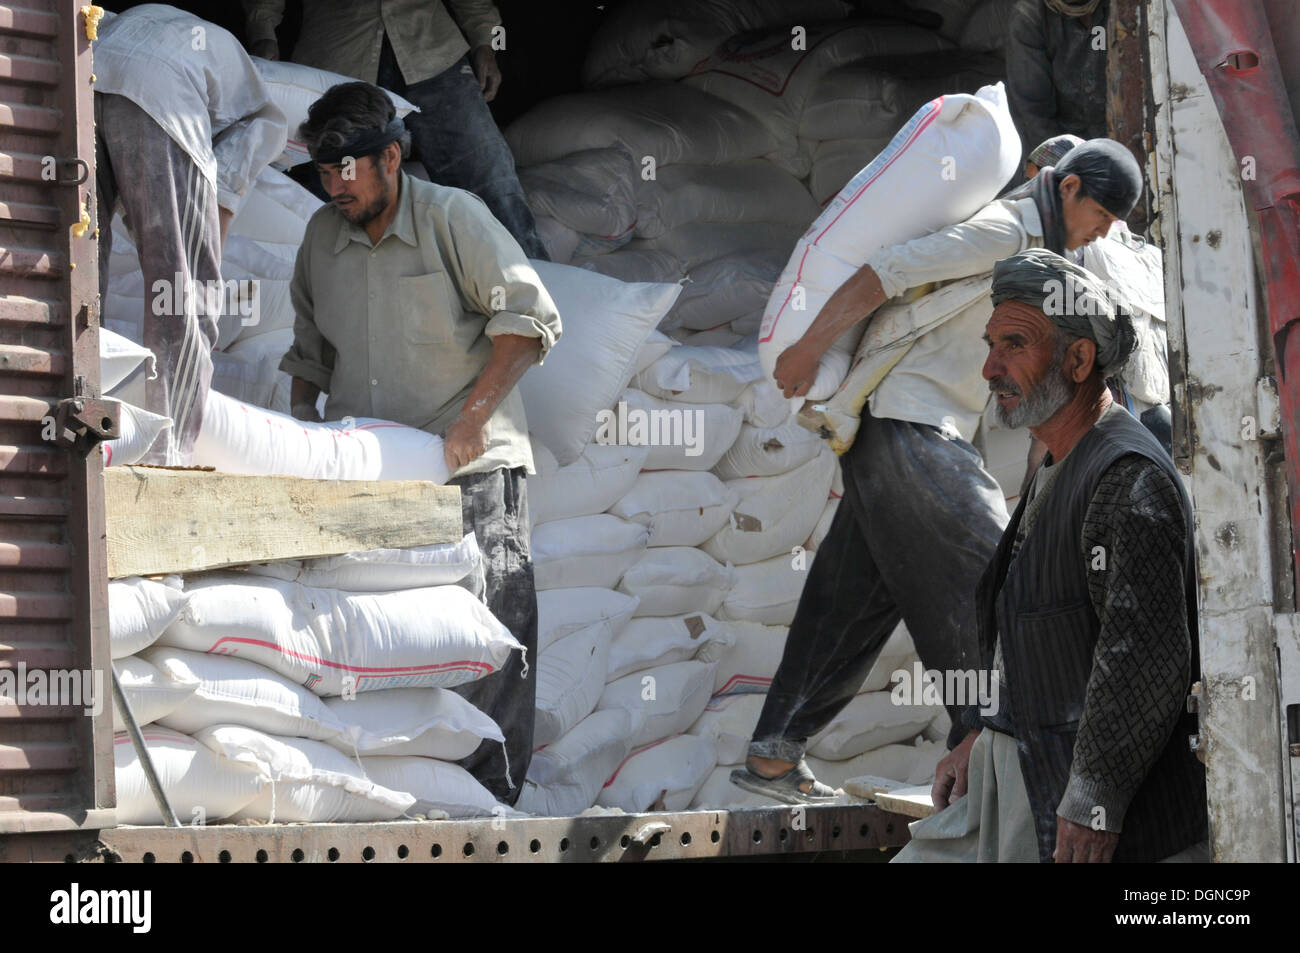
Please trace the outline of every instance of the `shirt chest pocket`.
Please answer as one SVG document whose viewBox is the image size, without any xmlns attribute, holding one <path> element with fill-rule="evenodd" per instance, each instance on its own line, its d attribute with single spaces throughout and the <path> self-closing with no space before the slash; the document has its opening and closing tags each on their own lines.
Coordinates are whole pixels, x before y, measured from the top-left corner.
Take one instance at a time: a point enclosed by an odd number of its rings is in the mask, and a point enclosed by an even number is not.
<svg viewBox="0 0 1300 953">
<path fill-rule="evenodd" d="M 461 308 L 448 276 L 441 271 L 428 274 L 398 277 L 397 282 L 399 304 L 398 309 L 404 339 L 410 344 L 431 345 L 451 345 L 455 339 Z"/>
</svg>

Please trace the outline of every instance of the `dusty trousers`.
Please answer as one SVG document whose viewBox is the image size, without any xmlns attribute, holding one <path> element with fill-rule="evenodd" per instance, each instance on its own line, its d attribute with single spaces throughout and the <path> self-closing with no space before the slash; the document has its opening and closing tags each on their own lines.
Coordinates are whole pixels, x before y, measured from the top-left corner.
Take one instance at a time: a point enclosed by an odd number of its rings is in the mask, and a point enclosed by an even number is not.
<svg viewBox="0 0 1300 953">
<path fill-rule="evenodd" d="M 974 589 L 994 553 L 1009 518 L 1002 491 L 973 446 L 928 425 L 864 416 L 852 448 L 840 458 L 845 492 L 826 537 L 813 560 L 784 649 L 749 748 L 749 755 L 797 763 L 805 755 L 807 739 L 828 725 L 854 697 L 900 618 L 905 622 L 926 669 L 963 670 L 978 668 Z M 944 699 L 955 726 L 962 706 Z"/>
<path fill-rule="evenodd" d="M 187 153 L 145 111 L 124 96 L 95 93 L 97 174 L 96 178 L 101 302 L 106 297 L 113 211 L 117 200 L 122 204 L 125 222 L 137 248 L 144 282 L 144 308 L 141 343 L 155 354 L 157 377 L 145 382 L 146 410 L 172 418 L 172 427 L 162 432 L 141 463 L 187 465 L 202 419 L 213 368 L 211 352 L 217 338 L 217 322 L 221 312 L 221 244 L 216 190 Z"/>
<path fill-rule="evenodd" d="M 506 738 L 505 749 L 497 742 L 484 740 L 472 754 L 459 762 L 498 799 L 512 806 L 517 800 L 531 757 L 534 728 L 536 691 L 538 612 L 530 545 L 530 531 L 524 467 L 469 474 L 448 481 L 461 488 L 464 533 L 474 532 L 483 560 L 483 577 L 481 598 L 495 616 L 525 648 L 526 656 L 513 651 L 499 672 L 452 689 L 496 721 Z"/>
</svg>

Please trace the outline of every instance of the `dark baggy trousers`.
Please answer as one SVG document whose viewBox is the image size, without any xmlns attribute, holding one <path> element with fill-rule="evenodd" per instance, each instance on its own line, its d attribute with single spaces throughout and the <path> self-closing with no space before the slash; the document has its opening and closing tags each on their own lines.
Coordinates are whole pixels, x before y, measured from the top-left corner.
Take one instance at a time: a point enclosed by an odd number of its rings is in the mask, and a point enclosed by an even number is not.
<svg viewBox="0 0 1300 953">
<path fill-rule="evenodd" d="M 523 677 L 525 656 L 513 651 L 502 669 L 488 677 L 456 687 L 455 691 L 496 721 L 506 739 L 504 756 L 500 742 L 484 741 L 474 753 L 459 762 L 500 800 L 512 806 L 517 798 L 531 758 L 535 713 L 538 613 L 530 546 L 530 525 L 527 505 L 525 468 L 520 467 L 466 475 L 449 481 L 461 488 L 464 533 L 474 532 L 483 558 L 483 576 L 481 588 L 483 601 L 494 615 L 525 648 L 529 676 Z"/>
<path fill-rule="evenodd" d="M 906 623 L 926 669 L 978 669 L 974 604 L 975 586 L 992 557 L 1009 518 L 1000 486 L 984 468 L 980 454 L 968 442 L 949 438 L 931 426 L 865 416 L 850 450 L 841 459 L 845 495 L 810 569 L 784 650 L 749 748 L 749 755 L 798 763 L 805 753 L 807 739 L 828 725 L 854 697 L 900 618 Z M 958 724 L 960 707 L 945 699 L 954 724 Z"/>
<path fill-rule="evenodd" d="M 480 197 L 530 258 L 550 260 L 537 233 L 535 221 L 516 173 L 513 156 L 493 118 L 466 56 L 438 75 L 408 86 L 385 34 L 379 62 L 377 84 L 410 100 L 421 111 L 409 114 L 404 121 L 411 134 L 415 152 L 433 183 L 465 189 Z"/>
<path fill-rule="evenodd" d="M 221 295 L 208 295 L 205 289 L 220 288 L 221 248 L 216 190 L 192 159 L 140 106 L 123 96 L 96 93 L 96 179 L 101 303 L 106 297 L 111 239 L 111 221 L 116 201 L 121 200 L 126 224 L 135 243 L 144 280 L 144 312 L 141 343 L 155 354 L 157 376 L 145 383 L 146 410 L 172 418 L 172 428 L 162 432 L 142 463 L 186 465 L 200 426 L 212 374 L 211 351 L 216 341 Z"/>
</svg>

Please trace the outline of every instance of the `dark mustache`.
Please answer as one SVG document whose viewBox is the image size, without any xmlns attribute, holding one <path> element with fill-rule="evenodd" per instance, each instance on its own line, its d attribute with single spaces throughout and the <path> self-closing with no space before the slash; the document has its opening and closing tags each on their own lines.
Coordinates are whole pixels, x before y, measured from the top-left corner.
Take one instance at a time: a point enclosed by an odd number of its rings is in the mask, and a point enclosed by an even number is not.
<svg viewBox="0 0 1300 953">
<path fill-rule="evenodd" d="M 1022 396 L 1020 388 L 1014 381 L 1004 378 L 996 378 L 989 381 L 989 392 L 1004 391 L 1015 395 Z"/>
</svg>

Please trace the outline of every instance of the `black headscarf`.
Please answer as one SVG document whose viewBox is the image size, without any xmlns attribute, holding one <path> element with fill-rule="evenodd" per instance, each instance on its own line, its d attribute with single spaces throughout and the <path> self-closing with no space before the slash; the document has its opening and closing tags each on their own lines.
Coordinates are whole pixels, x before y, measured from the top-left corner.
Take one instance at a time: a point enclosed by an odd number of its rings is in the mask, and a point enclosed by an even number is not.
<svg viewBox="0 0 1300 953">
<path fill-rule="evenodd" d="M 1142 174 L 1137 162 L 1127 148 L 1112 139 L 1100 138 L 1086 141 L 1070 150 L 1056 167 L 1044 167 L 1036 178 L 1007 195 L 1008 200 L 1032 196 L 1038 209 L 1043 228 L 1045 247 L 1058 254 L 1064 254 L 1066 240 L 1059 184 L 1068 175 L 1077 175 L 1082 182 L 1081 195 L 1094 199 L 1109 212 L 1119 218 L 1127 218 L 1142 193 Z"/>
</svg>

